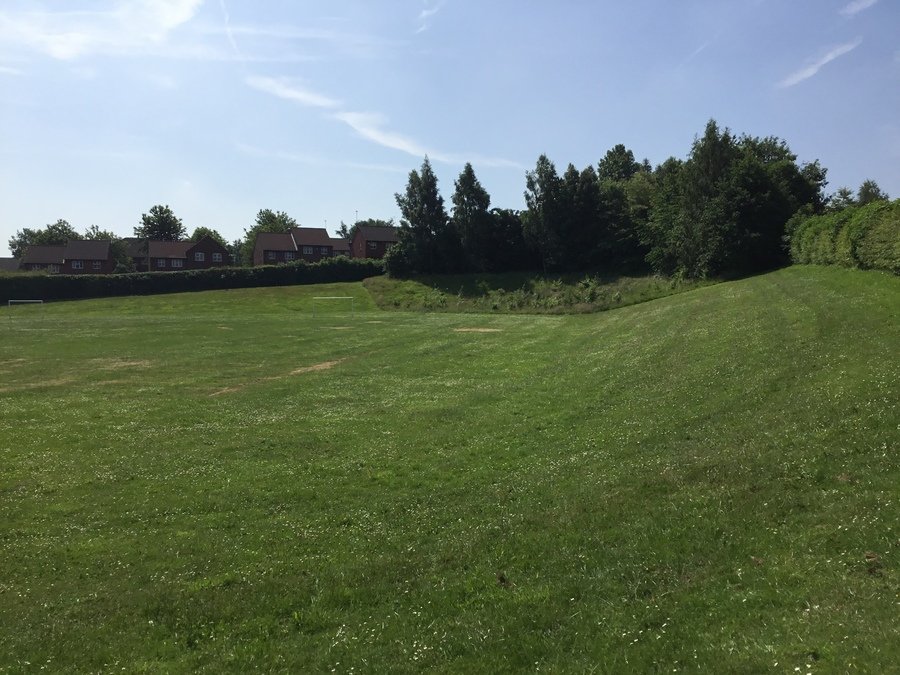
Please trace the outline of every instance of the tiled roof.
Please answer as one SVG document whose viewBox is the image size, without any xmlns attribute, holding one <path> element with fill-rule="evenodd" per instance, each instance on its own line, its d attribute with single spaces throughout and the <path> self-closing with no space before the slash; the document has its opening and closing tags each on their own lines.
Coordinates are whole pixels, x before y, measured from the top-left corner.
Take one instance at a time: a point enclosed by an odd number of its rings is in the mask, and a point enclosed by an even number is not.
<svg viewBox="0 0 900 675">
<path fill-rule="evenodd" d="M 22 264 L 62 264 L 64 257 L 66 246 L 62 245 L 58 246 L 50 246 L 34 245 L 28 247 L 22 259 Z"/>
<path fill-rule="evenodd" d="M 376 226 L 360 225 L 357 229 L 357 235 L 362 237 L 366 241 L 397 242 L 398 238 L 399 228 L 395 227 L 382 227 Z"/>
<path fill-rule="evenodd" d="M 275 251 L 296 251 L 296 247 L 293 239 L 290 233 L 259 232 L 256 239 L 255 250 L 260 251 L 270 250 Z"/>
<path fill-rule="evenodd" d="M 350 243 L 348 240 L 341 238 L 330 238 L 330 243 L 334 251 L 345 252 L 349 253 L 350 249 Z"/>
<path fill-rule="evenodd" d="M 149 243 L 149 257 L 154 258 L 176 259 L 180 258 L 187 259 L 187 252 L 194 244 L 189 241 L 157 241 L 151 240 Z"/>
<path fill-rule="evenodd" d="M 331 240 L 326 229 L 322 228 L 311 228 L 301 227 L 291 229 L 291 234 L 298 248 L 304 245 L 309 246 L 331 246 Z"/>
<path fill-rule="evenodd" d="M 124 238 L 122 241 L 124 245 L 126 254 L 127 255 L 132 258 L 145 257 L 147 253 L 145 248 L 146 240 L 137 238 Z"/>
<path fill-rule="evenodd" d="M 67 260 L 107 260 L 109 256 L 110 241 L 106 240 L 69 240 L 65 248 L 64 257 Z"/>
<path fill-rule="evenodd" d="M 0 258 L 0 271 L 6 272 L 19 271 L 19 260 L 15 258 Z"/>
</svg>

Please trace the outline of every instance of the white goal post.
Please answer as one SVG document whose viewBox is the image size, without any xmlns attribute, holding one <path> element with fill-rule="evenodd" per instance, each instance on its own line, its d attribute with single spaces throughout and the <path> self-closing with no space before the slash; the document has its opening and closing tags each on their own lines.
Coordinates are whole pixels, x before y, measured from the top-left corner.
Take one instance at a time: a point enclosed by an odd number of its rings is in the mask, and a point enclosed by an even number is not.
<svg viewBox="0 0 900 675">
<path fill-rule="evenodd" d="M 8 311 L 15 305 L 40 305 L 42 308 L 45 301 L 37 299 L 9 299 L 7 303 Z M 12 312 L 10 311 L 8 313 L 10 320 L 12 319 Z"/>
<path fill-rule="evenodd" d="M 312 300 L 313 317 L 316 317 L 318 312 L 318 307 L 323 303 L 334 301 L 350 301 L 350 311 L 351 317 L 355 317 L 355 298 L 352 296 L 314 296 Z"/>
</svg>

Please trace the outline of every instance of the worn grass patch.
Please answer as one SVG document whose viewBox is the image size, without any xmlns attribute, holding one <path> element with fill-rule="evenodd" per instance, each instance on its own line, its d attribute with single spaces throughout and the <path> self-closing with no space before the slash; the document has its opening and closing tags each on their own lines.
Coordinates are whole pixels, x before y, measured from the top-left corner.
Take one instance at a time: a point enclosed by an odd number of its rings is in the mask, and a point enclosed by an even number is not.
<svg viewBox="0 0 900 675">
<path fill-rule="evenodd" d="M 0 671 L 247 672 L 512 672 L 891 672 L 900 658 L 898 595 L 900 448 L 900 279 L 879 273 L 807 267 L 705 288 L 602 314 L 563 316 L 379 312 L 363 286 L 299 287 L 47 304 L 41 318 L 0 313 Z M 312 317 L 312 296 L 354 295 L 357 313 Z M 499 335 L 465 340 L 454 329 L 501 329 Z M 151 363 L 151 367 L 98 368 L 98 363 Z"/>
</svg>

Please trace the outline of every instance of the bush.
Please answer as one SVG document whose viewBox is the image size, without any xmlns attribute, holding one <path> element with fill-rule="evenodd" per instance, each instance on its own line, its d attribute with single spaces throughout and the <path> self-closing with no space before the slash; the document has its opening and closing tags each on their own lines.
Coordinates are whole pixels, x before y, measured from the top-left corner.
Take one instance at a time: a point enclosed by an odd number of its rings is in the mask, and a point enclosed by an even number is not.
<svg viewBox="0 0 900 675">
<path fill-rule="evenodd" d="M 218 268 L 177 272 L 159 272 L 112 275 L 61 275 L 12 273 L 0 276 L 0 304 L 12 299 L 64 300 L 114 296 L 141 295 L 272 286 L 361 281 L 366 278 L 383 274 L 383 261 L 370 259 L 360 260 L 341 256 L 310 264 L 302 261 L 286 265 L 243 268 Z"/>
<path fill-rule="evenodd" d="M 860 207 L 848 207 L 838 212 L 803 218 L 792 226 L 789 243 L 793 263 L 808 264 L 837 265 L 865 269 L 878 269 L 900 274 L 900 199 L 893 202 L 879 201 Z"/>
</svg>

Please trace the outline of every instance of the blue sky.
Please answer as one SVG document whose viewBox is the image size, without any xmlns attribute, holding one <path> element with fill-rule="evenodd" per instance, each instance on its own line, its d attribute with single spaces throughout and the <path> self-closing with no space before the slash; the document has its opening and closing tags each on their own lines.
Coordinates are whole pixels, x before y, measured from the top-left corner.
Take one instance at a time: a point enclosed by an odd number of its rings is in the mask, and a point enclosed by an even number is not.
<svg viewBox="0 0 900 675">
<path fill-rule="evenodd" d="M 190 230 L 201 225 L 216 228 L 229 239 L 240 237 L 261 207 L 287 211 L 304 225 L 334 227 L 357 217 L 398 218 L 393 194 L 404 189 L 408 172 L 430 155 L 447 202 L 464 163 L 470 160 L 497 207 L 523 208 L 524 174 L 544 152 L 559 166 L 595 164 L 611 146 L 621 142 L 655 164 L 673 155 L 683 158 L 710 116 L 737 132 L 784 137 L 803 162 L 818 158 L 829 171 L 829 191 L 873 177 L 892 197 L 900 196 L 900 4 L 893 0 L 559 0 L 554 2 L 449 0 L 2 0 L 0 20 L 0 256 L 13 232 L 65 218 L 80 231 L 93 224 L 127 236 L 152 204 L 169 204 Z"/>
</svg>

